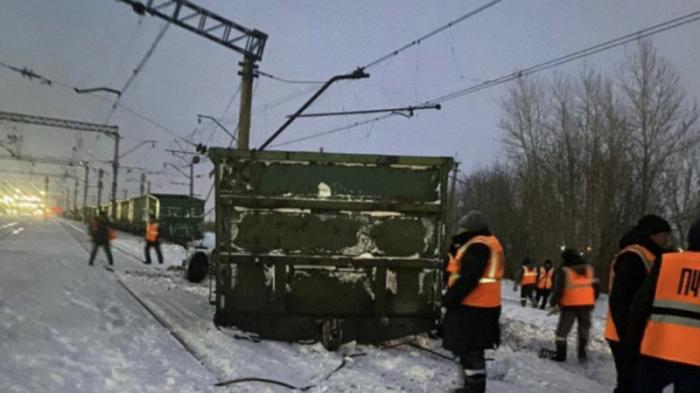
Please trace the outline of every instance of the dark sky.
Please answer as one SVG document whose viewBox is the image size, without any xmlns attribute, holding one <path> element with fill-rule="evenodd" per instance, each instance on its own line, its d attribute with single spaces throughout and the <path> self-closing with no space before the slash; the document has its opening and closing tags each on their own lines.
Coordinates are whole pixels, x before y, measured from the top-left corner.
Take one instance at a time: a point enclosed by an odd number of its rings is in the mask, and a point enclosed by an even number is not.
<svg viewBox="0 0 700 393">
<path fill-rule="evenodd" d="M 698 1 L 605 1 L 507 0 L 369 70 L 370 79 L 336 84 L 312 107 L 313 111 L 362 109 L 412 105 L 422 101 L 700 9 Z M 349 72 L 488 1 L 442 0 L 269 1 L 195 0 L 199 4 L 244 25 L 270 34 L 260 69 L 284 78 L 314 80 Z M 160 19 L 135 15 L 129 6 L 113 0 L 0 0 L 0 62 L 25 67 L 68 86 L 121 88 L 164 24 Z M 170 27 L 148 63 L 122 98 L 122 103 L 182 136 L 205 142 L 216 128 L 210 123 L 197 124 L 196 113 L 218 116 L 227 127 L 235 128 L 238 100 L 224 113 L 226 106 L 238 87 L 237 65 L 241 55 L 175 26 Z M 506 87 L 497 87 L 446 103 L 441 111 L 425 111 L 410 119 L 399 116 L 331 135 L 283 146 L 276 149 L 371 153 L 454 156 L 468 170 L 502 158 L 499 101 Z M 47 87 L 0 68 L 0 110 L 102 123 L 110 112 L 112 96 L 81 96 L 59 86 Z M 46 128 L 0 123 L 0 139 L 11 133 L 24 135 L 23 154 L 107 160 L 111 157 L 109 139 L 84 135 L 78 149 L 76 133 Z M 256 82 L 251 144 L 258 147 L 310 94 L 271 108 L 271 104 L 309 87 L 261 78 Z M 160 141 L 155 149 L 146 146 L 123 158 L 123 164 L 162 170 L 164 161 L 178 162 L 162 150 L 176 147 L 173 136 L 119 108 L 108 121 L 121 127 L 123 151 L 149 138 Z M 679 74 L 691 100 L 699 97 L 700 21 L 653 37 L 652 41 Z M 613 72 L 626 51 L 634 51 L 633 43 L 539 75 L 545 79 L 556 72 L 574 76 L 585 65 Z M 365 117 L 297 120 L 277 141 L 283 142 L 352 123 Z M 170 170 L 171 176 L 153 178 L 154 191 L 187 192 L 187 188 L 169 182 L 186 180 Z M 211 181 L 205 176 L 197 180 L 197 192 L 205 195 Z M 209 144 L 228 144 L 227 135 L 216 130 Z M 197 172 L 204 175 L 211 170 L 210 163 L 199 164 Z M 139 189 L 136 181 L 122 184 L 132 194 Z M 2 168 L 28 168 L 2 160 Z M 50 166 L 37 166 L 41 170 L 60 170 Z"/>
</svg>

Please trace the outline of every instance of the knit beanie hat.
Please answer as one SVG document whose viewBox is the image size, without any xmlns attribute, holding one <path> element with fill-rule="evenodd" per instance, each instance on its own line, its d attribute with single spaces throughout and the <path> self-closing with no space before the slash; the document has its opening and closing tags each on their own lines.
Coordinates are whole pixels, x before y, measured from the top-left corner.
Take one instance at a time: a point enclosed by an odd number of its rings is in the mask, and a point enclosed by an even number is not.
<svg viewBox="0 0 700 393">
<path fill-rule="evenodd" d="M 561 255 L 563 262 L 563 266 L 572 266 L 580 264 L 583 262 L 581 257 L 579 253 L 576 249 L 568 248 L 563 251 Z"/>
<path fill-rule="evenodd" d="M 671 232 L 671 228 L 668 222 L 664 219 L 656 215 L 646 215 L 639 220 L 637 227 L 640 233 L 645 236 L 651 236 L 660 233 L 667 232 Z"/>
<path fill-rule="evenodd" d="M 474 232 L 482 230 L 489 230 L 489 225 L 488 221 L 484 215 L 480 211 L 476 210 L 472 210 L 460 218 L 457 225 L 457 234 L 468 232 Z"/>
</svg>

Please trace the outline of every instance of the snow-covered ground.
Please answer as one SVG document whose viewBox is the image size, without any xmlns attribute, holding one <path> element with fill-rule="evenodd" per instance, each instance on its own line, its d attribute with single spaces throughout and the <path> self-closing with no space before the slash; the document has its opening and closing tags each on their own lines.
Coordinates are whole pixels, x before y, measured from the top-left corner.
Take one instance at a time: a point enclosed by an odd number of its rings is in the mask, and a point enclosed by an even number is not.
<svg viewBox="0 0 700 393">
<path fill-rule="evenodd" d="M 319 344 L 307 345 L 266 341 L 254 342 L 247 333 L 235 329 L 218 329 L 211 323 L 213 310 L 209 304 L 207 283 L 189 284 L 177 269 L 186 253 L 180 246 L 164 245 L 165 265 L 143 265 L 143 243 L 139 237 L 122 233 L 114 243 L 115 273 L 100 268 L 107 262 L 101 253 L 95 267 L 87 266 L 87 239 L 82 224 L 63 220 L 21 223 L 3 229 L 11 220 L 0 218 L 0 392 L 288 392 L 289 388 L 262 382 L 243 382 L 216 388 L 214 383 L 239 378 L 263 378 L 272 379 L 313 392 L 445 392 L 460 385 L 461 371 L 437 341 L 423 336 L 406 338 L 406 344 L 385 349 L 375 346 L 347 344 L 336 352 L 328 352 Z M 573 355 L 564 365 L 536 357 L 540 346 L 552 347 L 557 318 L 537 309 L 520 307 L 517 294 L 504 282 L 503 346 L 490 352 L 488 392 L 610 392 L 613 386 L 614 368 L 607 346 L 602 338 L 604 305 L 597 306 L 590 348 L 590 363 L 580 366 Z M 575 354 L 575 331 L 571 333 L 570 350 Z"/>
</svg>

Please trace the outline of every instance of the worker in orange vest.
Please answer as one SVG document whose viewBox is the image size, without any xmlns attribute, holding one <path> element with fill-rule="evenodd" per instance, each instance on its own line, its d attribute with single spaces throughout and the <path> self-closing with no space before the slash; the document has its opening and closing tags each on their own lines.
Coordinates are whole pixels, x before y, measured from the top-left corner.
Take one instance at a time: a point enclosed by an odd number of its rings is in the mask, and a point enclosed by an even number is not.
<svg viewBox="0 0 700 393">
<path fill-rule="evenodd" d="M 654 265 L 636 293 L 630 309 L 626 330 L 622 337 L 622 343 L 626 350 L 638 354 L 631 391 L 642 393 L 660 393 L 673 383 L 675 393 L 700 392 L 700 219 L 692 225 L 688 235 L 688 252 L 666 253 Z"/>
<path fill-rule="evenodd" d="M 537 274 L 536 287 L 537 288 L 536 305 L 539 304 L 541 309 L 545 309 L 548 299 L 550 295 L 553 284 L 553 275 L 554 271 L 551 260 L 547 259 L 542 266 L 538 268 Z"/>
<path fill-rule="evenodd" d="M 92 248 L 89 260 L 89 265 L 92 266 L 97 252 L 100 247 L 104 248 L 108 261 L 109 265 L 113 265 L 113 259 L 110 242 L 113 240 L 111 234 L 115 232 L 105 211 L 100 210 L 97 217 L 93 217 L 90 221 L 89 229 L 89 233 L 92 243 Z"/>
<path fill-rule="evenodd" d="M 585 362 L 587 358 L 586 348 L 588 343 L 593 308 L 599 293 L 599 286 L 592 266 L 581 258 L 580 253 L 573 249 L 565 249 L 562 254 L 562 265 L 554 274 L 554 280 L 550 303 L 550 314 L 560 310 L 560 316 L 556 331 L 555 343 L 556 351 L 544 349 L 540 352 L 540 356 L 550 358 L 556 361 L 565 362 L 567 355 L 567 337 L 576 321 L 578 328 L 578 362 Z"/>
<path fill-rule="evenodd" d="M 533 307 L 536 307 L 535 293 L 537 280 L 537 271 L 533 261 L 527 256 L 526 259 L 521 263 L 521 267 L 515 281 L 513 288 L 515 292 L 519 284 L 521 288 L 521 305 L 525 307 L 529 299 Z"/>
<path fill-rule="evenodd" d="M 155 248 L 159 263 L 159 264 L 163 264 L 163 259 L 160 244 L 160 239 L 159 224 L 157 220 L 153 214 L 151 214 L 147 223 L 146 228 L 145 241 L 146 239 L 145 252 L 145 264 L 151 264 L 150 251 L 151 248 Z"/>
<path fill-rule="evenodd" d="M 483 214 L 477 211 L 471 211 L 459 220 L 457 233 L 453 238 L 453 244 L 459 245 L 447 266 L 448 277 L 447 288 L 443 298 L 443 305 L 446 309 L 443 325 L 443 347 L 451 351 L 458 356 L 464 372 L 464 387 L 457 392 L 484 393 L 486 388 L 486 370 L 484 354 L 485 349 L 494 349 L 500 345 L 501 280 L 504 272 L 504 258 L 503 249 L 499 241 L 491 234 L 488 223 Z"/>
<path fill-rule="evenodd" d="M 624 235 L 619 243 L 620 249 L 611 263 L 609 277 L 609 304 L 605 332 L 605 338 L 609 343 L 617 371 L 617 386 L 614 393 L 629 393 L 633 372 L 621 372 L 623 368 L 633 369 L 636 356 L 632 354 L 626 354 L 620 342 L 619 332 L 624 332 L 633 297 L 654 264 L 670 246 L 671 240 L 671 227 L 667 221 L 657 215 L 646 215 L 640 219 L 635 227 Z"/>
</svg>

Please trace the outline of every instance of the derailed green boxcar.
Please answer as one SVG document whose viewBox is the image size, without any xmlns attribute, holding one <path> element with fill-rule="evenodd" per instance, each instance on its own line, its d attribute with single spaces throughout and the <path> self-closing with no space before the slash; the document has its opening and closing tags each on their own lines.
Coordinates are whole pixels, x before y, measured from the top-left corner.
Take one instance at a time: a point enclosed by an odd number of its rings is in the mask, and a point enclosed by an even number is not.
<svg viewBox="0 0 700 393">
<path fill-rule="evenodd" d="M 413 157 L 289 152 L 264 152 L 212 149 L 209 155 L 215 165 L 216 189 L 216 322 L 223 325 L 234 325 L 267 338 L 284 340 L 319 339 L 329 348 L 346 341 L 375 342 L 430 330 L 439 314 L 440 257 L 444 249 L 448 176 L 453 164 L 452 158 Z"/>
</svg>

